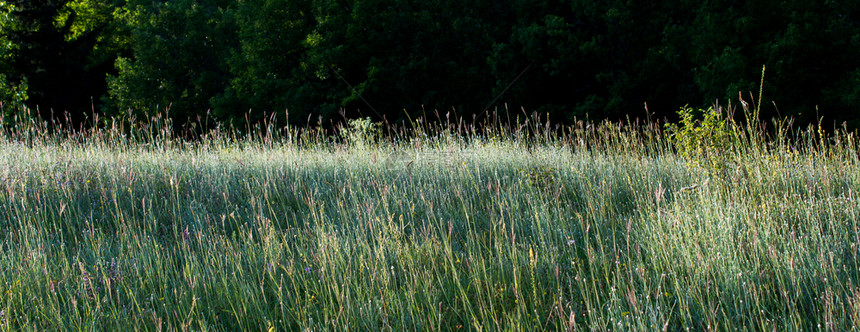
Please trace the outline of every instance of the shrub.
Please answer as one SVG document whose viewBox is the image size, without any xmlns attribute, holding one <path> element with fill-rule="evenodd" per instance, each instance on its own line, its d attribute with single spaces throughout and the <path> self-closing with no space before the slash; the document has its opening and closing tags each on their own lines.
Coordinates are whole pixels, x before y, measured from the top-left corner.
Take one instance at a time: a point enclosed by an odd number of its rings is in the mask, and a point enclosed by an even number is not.
<svg viewBox="0 0 860 332">
<path fill-rule="evenodd" d="M 684 106 L 679 111 L 680 120 L 678 124 L 672 123 L 666 124 L 670 140 L 680 155 L 696 166 L 712 172 L 720 172 L 724 170 L 730 157 L 729 152 L 736 147 L 735 128 L 734 122 L 724 115 L 721 108 L 710 107 L 706 110 L 695 111 L 691 108 Z"/>
<path fill-rule="evenodd" d="M 372 122 L 370 118 L 352 119 L 348 121 L 348 125 L 341 130 L 341 135 L 347 144 L 357 147 L 369 147 L 377 142 L 382 133 L 379 125 Z"/>
</svg>

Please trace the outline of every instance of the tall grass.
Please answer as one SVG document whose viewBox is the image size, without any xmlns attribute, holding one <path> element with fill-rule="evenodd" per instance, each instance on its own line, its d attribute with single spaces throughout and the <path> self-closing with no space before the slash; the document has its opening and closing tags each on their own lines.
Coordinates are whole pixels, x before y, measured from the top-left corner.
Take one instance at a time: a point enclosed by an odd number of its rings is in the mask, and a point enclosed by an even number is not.
<svg viewBox="0 0 860 332">
<path fill-rule="evenodd" d="M 358 135 L 346 141 L 321 130 L 260 126 L 246 135 L 216 127 L 193 141 L 174 138 L 169 121 L 154 119 L 129 125 L 118 122 L 88 130 L 53 130 L 38 121 L 18 121 L 0 128 L 0 325 L 3 330 L 36 329 L 120 330 L 566 330 L 852 330 L 860 321 L 858 196 L 860 173 L 856 136 L 843 130 L 827 135 L 815 128 L 793 130 L 781 125 L 771 136 L 731 125 L 737 139 L 719 155 L 719 167 L 704 167 L 676 151 L 675 140 L 653 123 L 582 123 L 556 128 L 533 116 L 504 125 L 467 126 L 461 123 L 417 123 L 407 128 L 385 128 L 388 139 Z"/>
</svg>

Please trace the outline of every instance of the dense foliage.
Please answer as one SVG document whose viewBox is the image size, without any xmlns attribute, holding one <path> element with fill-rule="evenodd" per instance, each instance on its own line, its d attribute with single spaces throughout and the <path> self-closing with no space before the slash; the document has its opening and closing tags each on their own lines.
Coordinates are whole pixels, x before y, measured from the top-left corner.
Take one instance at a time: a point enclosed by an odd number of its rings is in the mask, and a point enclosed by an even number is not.
<svg viewBox="0 0 860 332">
<path fill-rule="evenodd" d="M 763 116 L 778 115 L 828 123 L 848 121 L 853 128 L 860 124 L 860 3 L 853 1 L 662 1 L 658 2 L 518 0 L 480 1 L 282 0 L 236 1 L 206 0 L 147 1 L 135 0 L 0 1 L 0 100 L 41 107 L 43 113 L 69 111 L 77 118 L 93 109 L 108 115 L 142 115 L 167 111 L 179 123 L 202 116 L 222 120 L 267 118 L 288 112 L 291 122 L 339 120 L 338 111 L 392 121 L 431 113 L 479 114 L 488 109 L 539 111 L 553 119 L 643 117 L 645 102 L 657 117 L 670 116 L 682 105 L 704 106 L 717 100 L 737 102 L 739 91 L 749 102 L 749 92 L 758 90 L 761 67 L 767 65 Z"/>
<path fill-rule="evenodd" d="M 118 36 L 113 24 L 113 12 L 118 4 L 110 0 L 17 1 L 0 2 L 0 43 L 5 43 L 0 49 L 0 98 L 13 102 L 27 100 L 32 109 L 38 107 L 42 116 L 62 118 L 68 116 L 78 120 L 93 112 L 94 100 L 104 93 L 106 73 L 111 73 L 118 48 Z"/>
</svg>

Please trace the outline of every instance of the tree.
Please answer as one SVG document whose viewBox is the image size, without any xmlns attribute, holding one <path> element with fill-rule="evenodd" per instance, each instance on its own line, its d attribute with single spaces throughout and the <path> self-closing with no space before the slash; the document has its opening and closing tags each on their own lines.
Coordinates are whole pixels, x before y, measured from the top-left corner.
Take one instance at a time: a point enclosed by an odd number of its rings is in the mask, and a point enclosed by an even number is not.
<svg viewBox="0 0 860 332">
<path fill-rule="evenodd" d="M 283 120 L 283 112 L 289 110 L 293 117 L 299 119 L 307 116 L 308 94 L 302 92 L 301 87 L 307 36 L 314 24 L 309 1 L 275 0 L 237 2 L 233 19 L 242 24 L 237 24 L 237 36 L 238 44 L 227 61 L 229 77 L 225 90 L 212 98 L 213 112 L 218 119 L 238 121 L 242 119 L 242 112 L 249 111 L 250 120 L 257 121 L 268 117 L 274 113 L 280 113 Z"/>
<path fill-rule="evenodd" d="M 115 17 L 123 26 L 130 39 L 131 56 L 121 56 L 116 63 L 117 74 L 108 78 L 109 94 L 107 111 L 109 115 L 129 117 L 165 112 L 180 126 L 186 122 L 206 114 L 211 108 L 211 98 L 225 91 L 231 77 L 227 63 L 236 48 L 237 42 L 231 5 L 234 1 L 220 0 L 210 1 L 178 0 L 164 1 L 132 0 L 123 8 L 115 13 Z M 231 110 L 237 114 L 246 110 Z"/>
<path fill-rule="evenodd" d="M 315 87 L 314 91 L 325 91 L 319 94 L 317 113 L 327 116 L 342 108 L 350 111 L 361 110 L 364 116 L 385 117 L 391 120 L 407 118 L 404 109 L 413 116 L 422 115 L 424 110 L 445 112 L 456 109 L 460 115 L 480 112 L 492 98 L 489 88 L 493 82 L 485 61 L 492 50 L 492 42 L 505 22 L 499 13 L 506 10 L 503 1 L 482 1 L 466 4 L 461 1 L 416 1 L 412 0 L 390 1 L 370 0 L 358 1 L 319 0 L 313 3 L 317 25 L 308 38 L 307 64 L 317 79 L 306 83 L 307 87 Z"/>
<path fill-rule="evenodd" d="M 38 108 L 42 117 L 61 116 L 66 112 L 75 120 L 80 120 L 92 112 L 99 98 L 105 91 L 104 77 L 112 68 L 117 49 L 116 41 L 113 37 L 111 13 L 117 4 L 108 0 L 80 0 L 36 1 L 13 0 L 2 4 L 4 15 L 0 22 L 3 28 L 0 32 L 0 39 L 5 45 L 0 47 L 2 73 L 0 79 L 0 90 L 11 91 L 13 101 L 24 102 L 31 108 Z"/>
<path fill-rule="evenodd" d="M 547 114 L 557 120 L 588 117 L 592 119 L 611 118 L 617 119 L 629 114 L 644 115 L 643 102 L 659 103 L 657 109 L 663 109 L 678 89 L 686 86 L 682 75 L 672 77 L 666 74 L 683 72 L 677 50 L 667 46 L 667 40 L 673 39 L 671 27 L 673 13 L 684 10 L 677 3 L 667 2 L 654 3 L 621 1 L 607 2 L 579 1 L 542 1 L 537 4 L 530 1 L 517 1 L 514 6 L 516 20 L 508 37 L 497 41 L 489 61 L 496 79 L 495 91 L 503 91 L 526 68 L 522 78 L 511 87 L 504 100 L 515 106 Z"/>
<path fill-rule="evenodd" d="M 4 35 L 0 34 L 0 114 L 6 115 L 10 116 L 16 105 L 26 100 L 26 82 L 15 83 L 10 80 L 5 73 L 11 72 L 11 61 L 12 51 L 14 46 Z M 4 31 L 10 28 L 11 19 L 10 14 L 13 8 L 12 5 L 0 1 L 0 31 Z"/>
<path fill-rule="evenodd" d="M 860 43 L 857 38 L 860 33 L 858 22 L 858 4 L 854 2 L 829 1 L 822 3 L 803 1 L 764 1 L 748 2 L 718 1 L 705 3 L 695 9 L 694 23 L 687 28 L 691 37 L 687 47 L 696 85 L 706 101 L 718 99 L 737 100 L 739 91 L 748 96 L 752 91 L 757 98 L 760 81 L 759 77 L 763 64 L 767 66 L 764 85 L 763 118 L 768 119 L 773 116 L 792 116 L 804 122 L 814 122 L 821 115 L 828 121 L 846 121 L 859 105 L 851 92 L 860 90 L 854 72 L 860 65 Z"/>
</svg>

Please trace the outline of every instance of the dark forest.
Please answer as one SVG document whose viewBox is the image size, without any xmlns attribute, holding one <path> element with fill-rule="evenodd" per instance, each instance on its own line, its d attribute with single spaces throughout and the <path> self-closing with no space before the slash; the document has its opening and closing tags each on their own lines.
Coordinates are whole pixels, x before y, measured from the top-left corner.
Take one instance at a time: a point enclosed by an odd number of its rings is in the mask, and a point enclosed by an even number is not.
<svg viewBox="0 0 860 332">
<path fill-rule="evenodd" d="M 3 115 L 8 118 L 28 108 L 46 117 L 68 118 L 81 123 L 97 114 L 102 118 L 139 118 L 162 112 L 179 124 L 205 117 L 214 121 L 257 121 L 273 117 L 302 125 L 362 117 L 395 122 L 438 113 L 469 119 L 484 112 L 538 113 L 555 122 L 652 117 L 672 119 L 681 106 L 704 107 L 715 103 L 739 105 L 739 96 L 748 101 L 759 95 L 764 66 L 762 117 L 796 118 L 797 122 L 860 127 L 860 1 L 590 1 L 512 0 L 443 1 L 437 0 L 321 0 L 199 1 L 88 0 L 20 1 L 0 2 L 0 97 Z"/>
</svg>

